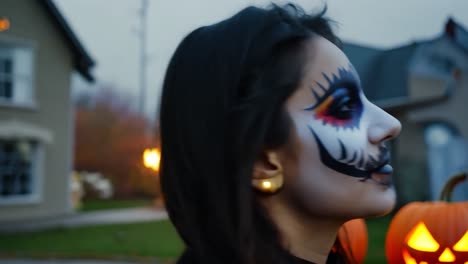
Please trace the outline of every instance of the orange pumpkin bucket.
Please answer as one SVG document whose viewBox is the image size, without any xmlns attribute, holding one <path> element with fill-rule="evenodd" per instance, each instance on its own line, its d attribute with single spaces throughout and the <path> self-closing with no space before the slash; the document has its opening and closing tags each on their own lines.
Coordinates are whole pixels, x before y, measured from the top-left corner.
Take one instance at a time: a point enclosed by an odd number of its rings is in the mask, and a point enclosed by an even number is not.
<svg viewBox="0 0 468 264">
<path fill-rule="evenodd" d="M 342 250 L 350 264 L 363 264 L 367 253 L 368 243 L 368 235 L 366 223 L 363 219 L 359 218 L 348 221 L 340 227 L 337 238 L 341 245 Z"/>
</svg>

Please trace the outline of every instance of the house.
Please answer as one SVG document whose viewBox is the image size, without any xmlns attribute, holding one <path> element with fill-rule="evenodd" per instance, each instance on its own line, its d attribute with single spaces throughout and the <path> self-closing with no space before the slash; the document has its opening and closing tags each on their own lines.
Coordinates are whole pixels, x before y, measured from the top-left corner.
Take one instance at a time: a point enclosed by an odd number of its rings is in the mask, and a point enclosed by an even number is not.
<svg viewBox="0 0 468 264">
<path fill-rule="evenodd" d="M 396 168 L 394 178 L 400 205 L 417 200 L 436 200 L 446 180 L 452 175 L 461 171 L 468 171 L 468 111 L 466 105 L 468 97 L 468 32 L 459 24 L 450 18 L 439 36 L 432 39 L 419 41 L 391 49 L 385 50 L 366 47 L 345 42 L 343 49 L 360 74 L 365 92 L 369 99 L 399 119 L 403 127 L 400 137 L 391 144 L 394 153 L 393 162 Z M 464 184 L 455 190 L 454 196 L 455 200 L 468 200 L 468 184 Z"/>
<path fill-rule="evenodd" d="M 51 0 L 1 0 L 0 5 L 0 223 L 22 221 L 59 216 L 72 212 L 70 185 L 73 157 L 73 110 L 71 100 L 71 78 L 75 71 L 88 81 L 94 81 L 90 71 L 94 63 Z"/>
</svg>

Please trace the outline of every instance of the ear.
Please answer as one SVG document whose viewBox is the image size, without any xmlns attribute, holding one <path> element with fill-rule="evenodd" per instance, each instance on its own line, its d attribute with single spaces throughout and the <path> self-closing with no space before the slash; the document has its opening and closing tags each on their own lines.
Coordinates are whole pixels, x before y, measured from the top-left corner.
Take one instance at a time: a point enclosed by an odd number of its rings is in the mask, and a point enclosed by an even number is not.
<svg viewBox="0 0 468 264">
<path fill-rule="evenodd" d="M 264 151 L 261 155 L 257 160 L 254 165 L 252 177 L 252 184 L 254 188 L 262 192 L 273 193 L 279 190 L 283 185 L 283 166 L 279 157 L 278 153 L 274 151 Z"/>
</svg>

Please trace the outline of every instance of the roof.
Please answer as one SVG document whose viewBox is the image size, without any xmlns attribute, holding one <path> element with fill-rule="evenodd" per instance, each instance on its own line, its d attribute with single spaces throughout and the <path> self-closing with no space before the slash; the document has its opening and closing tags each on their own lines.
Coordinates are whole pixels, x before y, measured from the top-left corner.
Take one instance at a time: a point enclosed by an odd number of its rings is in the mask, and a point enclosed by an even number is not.
<svg viewBox="0 0 468 264">
<path fill-rule="evenodd" d="M 368 47 L 363 46 L 350 43 L 343 43 L 343 50 L 349 59 L 356 69 L 361 79 L 362 85 L 365 93 L 368 95 L 372 94 L 372 85 L 370 84 L 373 73 L 379 57 L 384 51 L 379 49 Z"/>
<path fill-rule="evenodd" d="M 388 50 L 383 50 L 361 46 L 349 43 L 344 43 L 344 51 L 360 75 L 363 89 L 367 97 L 372 101 L 378 101 L 393 98 L 401 98 L 407 96 L 407 82 L 409 61 L 418 44 L 415 43 Z"/>
<path fill-rule="evenodd" d="M 66 42 L 71 49 L 73 53 L 74 57 L 74 66 L 79 73 L 88 81 L 94 81 L 94 78 L 89 70 L 96 64 L 92 58 L 80 42 L 52 0 L 41 0 L 40 2 L 41 4 L 52 18 L 54 22 L 58 27 L 63 34 L 65 38 Z"/>
<path fill-rule="evenodd" d="M 458 45 L 466 52 L 468 53 L 468 31 L 458 23 L 452 18 L 449 18 L 445 26 L 445 34 L 447 35 Z"/>
<path fill-rule="evenodd" d="M 343 48 L 344 51 L 360 75 L 363 86 L 363 90 L 371 101 L 378 102 L 391 101 L 403 103 L 408 100 L 408 67 L 415 51 L 423 44 L 434 40 L 434 39 L 411 43 L 403 46 L 387 50 L 382 50 L 349 43 L 344 43 Z M 468 33 L 461 25 L 456 23 L 452 18 L 449 18 L 445 26 L 445 30 L 442 35 L 451 37 L 455 44 L 459 45 L 463 49 L 468 52 Z"/>
<path fill-rule="evenodd" d="M 377 60 L 372 73 L 369 79 L 368 86 L 365 91 L 371 100 L 378 101 L 393 98 L 408 97 L 408 72 L 409 62 L 419 44 L 414 43 L 409 45 L 404 46 L 388 50 L 382 53 Z"/>
</svg>

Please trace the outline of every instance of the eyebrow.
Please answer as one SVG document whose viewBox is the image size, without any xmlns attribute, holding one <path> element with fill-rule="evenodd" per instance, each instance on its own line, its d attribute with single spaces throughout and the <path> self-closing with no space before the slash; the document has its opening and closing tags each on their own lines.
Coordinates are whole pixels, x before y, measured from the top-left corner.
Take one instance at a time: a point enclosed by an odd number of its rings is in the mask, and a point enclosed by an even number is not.
<svg viewBox="0 0 468 264">
<path fill-rule="evenodd" d="M 336 89 L 345 87 L 358 90 L 357 92 L 361 90 L 361 83 L 357 72 L 353 66 L 349 63 L 348 69 L 343 67 L 338 67 L 338 73 L 332 73 L 331 77 L 325 73 L 321 72 L 326 81 L 328 85 L 325 86 L 316 80 L 316 85 L 324 92 L 322 96 L 318 94 L 315 87 L 311 87 L 310 89 L 316 101 L 315 103 L 303 109 L 306 110 L 312 110 L 319 106 L 327 97 L 333 93 Z"/>
</svg>

